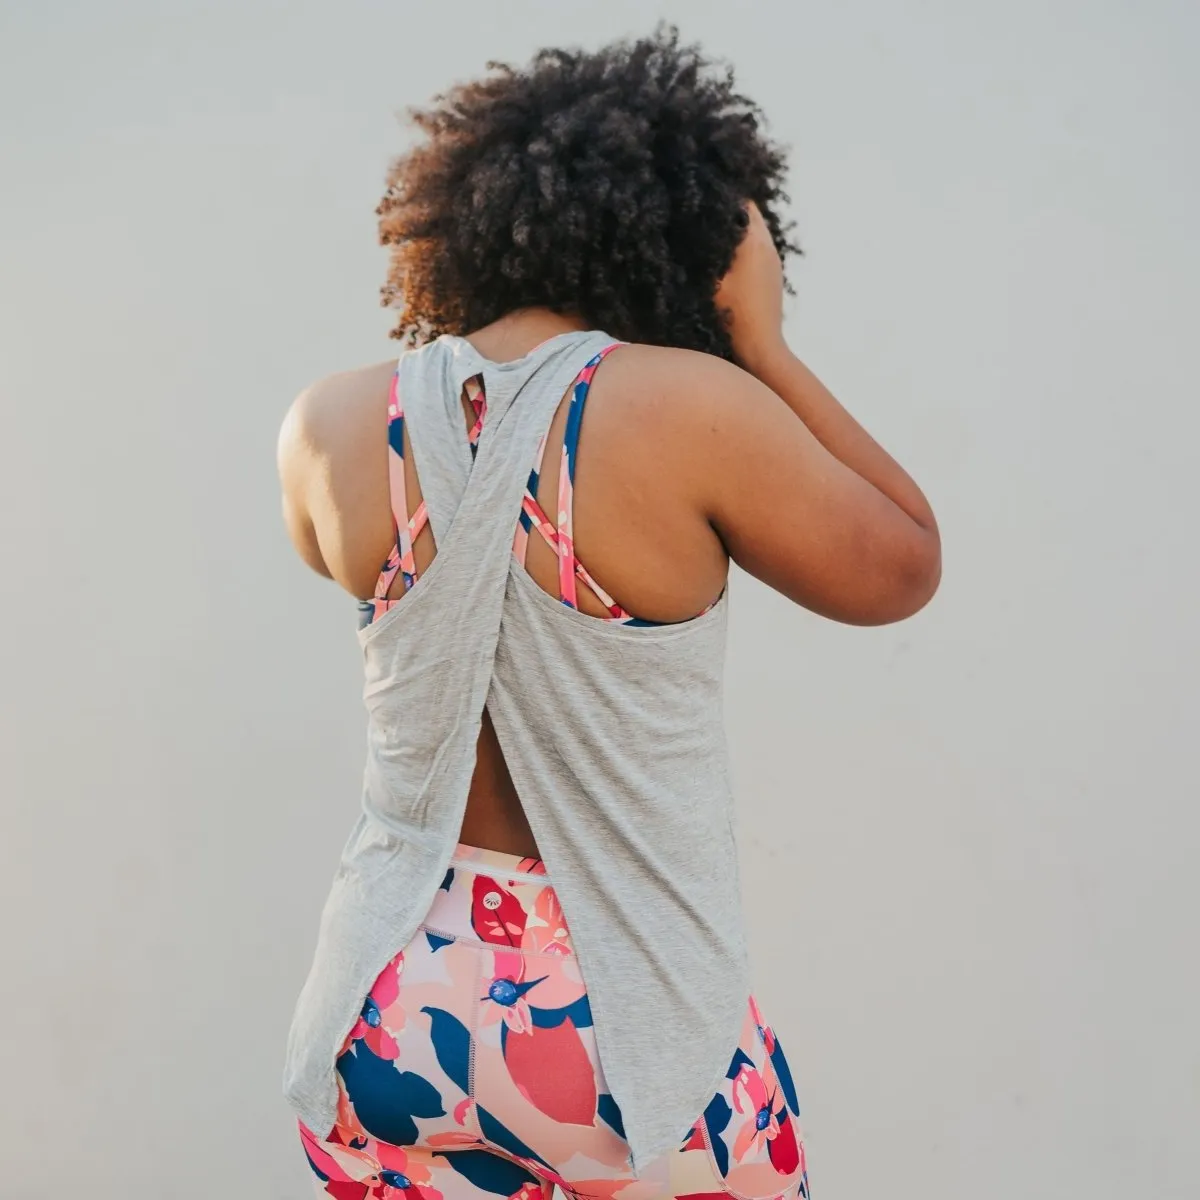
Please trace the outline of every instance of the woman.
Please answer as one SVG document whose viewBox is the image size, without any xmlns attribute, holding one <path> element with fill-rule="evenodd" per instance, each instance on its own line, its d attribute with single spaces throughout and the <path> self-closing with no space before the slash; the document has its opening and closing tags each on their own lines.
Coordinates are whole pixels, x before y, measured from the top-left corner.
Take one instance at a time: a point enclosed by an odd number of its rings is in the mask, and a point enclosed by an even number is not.
<svg viewBox="0 0 1200 1200">
<path fill-rule="evenodd" d="M 922 492 L 789 351 L 782 334 L 782 153 L 762 136 L 757 109 L 671 31 L 590 54 L 544 51 L 523 71 L 499 66 L 415 115 L 425 140 L 395 164 L 379 212 L 405 353 L 396 361 L 329 377 L 298 398 L 281 433 L 280 462 L 288 529 L 303 560 L 359 598 L 370 738 L 361 815 L 342 855 L 290 1036 L 286 1082 L 320 1195 L 344 1197 L 533 1197 L 552 1184 L 578 1196 L 808 1195 L 795 1089 L 777 1040 L 749 993 L 720 697 L 729 559 L 806 608 L 847 623 L 899 621 L 925 605 L 939 581 L 939 534 Z"/>
</svg>

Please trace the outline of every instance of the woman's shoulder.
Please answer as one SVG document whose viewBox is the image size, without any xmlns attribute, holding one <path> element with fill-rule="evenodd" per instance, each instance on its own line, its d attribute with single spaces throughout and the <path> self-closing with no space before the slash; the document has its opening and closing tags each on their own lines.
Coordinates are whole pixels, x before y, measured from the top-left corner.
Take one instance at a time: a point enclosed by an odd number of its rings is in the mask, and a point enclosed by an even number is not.
<svg viewBox="0 0 1200 1200">
<path fill-rule="evenodd" d="M 308 565 L 353 590 L 353 572 L 350 565 L 357 559 L 359 541 L 386 542 L 389 517 L 386 462 L 379 450 L 384 445 L 390 382 L 395 370 L 395 360 L 331 374 L 308 385 L 292 402 L 279 430 L 277 456 L 286 525 L 299 554 Z M 347 520 L 347 514 L 361 512 L 368 515 L 361 520 Z M 365 467 L 373 462 L 379 464 L 377 471 Z"/>
<path fill-rule="evenodd" d="M 315 479 L 331 480 L 377 449 L 385 426 L 390 383 L 396 367 L 394 360 L 333 373 L 311 383 L 295 397 L 282 421 L 277 444 L 278 464 L 285 488 L 309 491 Z"/>
<path fill-rule="evenodd" d="M 376 453 L 386 427 L 388 398 L 395 364 L 395 360 L 338 372 L 321 378 L 303 389 L 293 400 L 283 420 L 278 437 L 277 456 L 283 485 L 309 490 L 316 479 L 331 485 Z"/>
<path fill-rule="evenodd" d="M 714 355 L 694 350 L 637 342 L 619 344 L 619 353 L 612 356 L 613 362 L 622 359 L 630 367 L 666 381 L 677 378 L 693 381 L 717 381 L 744 373 L 736 365 Z"/>
<path fill-rule="evenodd" d="M 765 391 L 759 381 L 730 361 L 699 351 L 630 342 L 608 356 L 603 371 L 596 377 L 613 405 L 643 426 L 661 424 L 681 436 L 692 426 L 701 429 L 744 404 L 747 397 Z"/>
<path fill-rule="evenodd" d="M 292 402 L 283 424 L 283 436 L 299 437 L 306 442 L 323 441 L 345 435 L 355 422 L 346 418 L 385 404 L 391 379 L 395 369 L 395 360 L 339 371 L 317 380 L 303 389 Z"/>
</svg>

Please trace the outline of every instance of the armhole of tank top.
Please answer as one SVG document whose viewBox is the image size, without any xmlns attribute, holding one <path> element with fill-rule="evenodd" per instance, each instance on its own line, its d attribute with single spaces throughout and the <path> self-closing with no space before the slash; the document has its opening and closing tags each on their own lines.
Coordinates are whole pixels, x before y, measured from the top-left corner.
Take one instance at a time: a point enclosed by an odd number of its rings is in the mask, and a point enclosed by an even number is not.
<svg viewBox="0 0 1200 1200">
<path fill-rule="evenodd" d="M 427 533 L 428 513 L 422 496 L 410 513 L 407 464 L 411 459 L 411 442 L 407 434 L 407 424 L 399 388 L 400 364 L 398 360 L 389 384 L 385 433 L 387 461 L 388 496 L 392 530 L 392 545 L 377 577 L 372 597 L 358 602 L 360 633 L 404 599 L 418 580 L 415 547 L 421 535 L 433 537 L 431 530 Z M 414 468 L 413 479 L 418 497 L 420 489 Z"/>
<path fill-rule="evenodd" d="M 359 602 L 361 630 L 405 600 L 437 557 L 437 548 L 413 453 L 403 401 L 399 388 L 400 367 L 398 362 L 389 386 L 387 412 L 388 489 L 393 531 L 393 544 L 377 578 L 373 598 Z M 486 412 L 486 399 L 481 375 L 466 380 L 459 395 L 464 417 L 464 434 L 474 455 Z M 426 549 L 429 555 L 421 568 L 418 561 L 426 558 Z"/>
<path fill-rule="evenodd" d="M 592 356 L 576 375 L 564 393 L 541 437 L 523 498 L 513 551 L 520 568 L 535 585 L 551 599 L 591 620 L 641 623 L 618 604 L 591 575 L 579 560 L 574 548 L 574 487 L 577 456 L 584 411 L 594 377 L 601 363 L 624 342 L 611 343 Z M 540 584 L 528 570 L 527 559 L 530 536 L 536 536 L 556 560 L 557 595 Z M 550 517 L 539 495 L 545 481 L 547 450 L 556 428 L 562 425 L 557 454 L 551 456 L 557 464 L 553 502 L 554 518 Z M 602 614 L 583 611 L 579 607 L 579 587 L 580 583 L 606 611 Z"/>
<path fill-rule="evenodd" d="M 525 491 L 513 549 L 521 575 L 546 601 L 580 624 L 646 630 L 683 630 L 706 619 L 726 599 L 727 587 L 702 611 L 681 621 L 663 622 L 636 617 L 611 596 L 580 561 L 574 546 L 574 498 L 576 465 L 586 404 L 594 378 L 601 364 L 613 351 L 626 344 L 617 340 L 604 347 L 584 365 L 564 394 L 538 444 L 535 460 Z M 528 544 L 531 538 L 541 541 L 557 561 L 557 593 L 540 584 L 527 567 Z M 561 442 L 555 457 L 558 467 L 556 490 L 553 495 L 555 516 L 552 520 L 539 498 L 547 468 L 547 447 L 558 424 L 563 424 Z M 580 584 L 607 611 L 603 614 L 584 610 L 579 604 Z"/>
</svg>

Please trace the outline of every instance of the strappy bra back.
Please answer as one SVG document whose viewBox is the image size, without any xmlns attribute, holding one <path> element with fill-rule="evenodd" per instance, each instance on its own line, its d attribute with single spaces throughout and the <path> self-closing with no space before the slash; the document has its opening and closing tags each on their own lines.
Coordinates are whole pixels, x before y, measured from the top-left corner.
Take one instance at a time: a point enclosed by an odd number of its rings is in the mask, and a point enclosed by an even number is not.
<svg viewBox="0 0 1200 1200">
<path fill-rule="evenodd" d="M 598 367 L 622 342 L 613 342 L 601 349 L 578 374 L 568 391 L 566 420 L 560 456 L 557 492 L 557 520 L 552 520 L 539 499 L 549 429 L 542 435 L 524 494 L 513 544 L 515 560 L 525 567 L 530 534 L 536 531 L 558 560 L 558 599 L 568 608 L 578 609 L 578 584 L 584 585 L 608 612 L 602 619 L 630 625 L 652 626 L 660 623 L 638 618 L 621 606 L 598 582 L 579 559 L 574 544 L 575 477 L 584 411 Z M 405 421 L 398 367 L 391 380 L 388 408 L 389 481 L 394 537 L 393 546 L 378 578 L 373 597 L 359 603 L 359 625 L 364 628 L 401 601 L 419 578 L 414 546 L 428 524 L 428 508 L 422 497 L 414 507 L 409 500 L 406 466 Z M 467 420 L 467 442 L 474 461 L 488 408 L 483 373 L 467 379 L 461 396 Z M 400 595 L 392 596 L 399 575 Z"/>
</svg>

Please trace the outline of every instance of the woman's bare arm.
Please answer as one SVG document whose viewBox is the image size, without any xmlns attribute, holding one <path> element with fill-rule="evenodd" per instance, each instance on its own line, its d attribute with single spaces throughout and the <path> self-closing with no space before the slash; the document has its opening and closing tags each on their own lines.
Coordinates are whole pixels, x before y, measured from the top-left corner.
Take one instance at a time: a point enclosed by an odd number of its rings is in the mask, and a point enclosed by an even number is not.
<svg viewBox="0 0 1200 1200">
<path fill-rule="evenodd" d="M 729 311 L 735 352 L 746 371 L 721 363 L 706 364 L 705 383 L 691 392 L 703 421 L 693 426 L 701 440 L 700 453 L 711 463 L 707 501 L 709 517 L 733 559 L 751 573 L 813 611 L 853 624 L 880 624 L 902 619 L 921 609 L 937 590 L 941 566 L 940 538 L 932 510 L 918 486 L 787 347 L 782 332 L 782 267 L 761 215 L 751 207 L 749 230 L 717 299 Z"/>
</svg>

